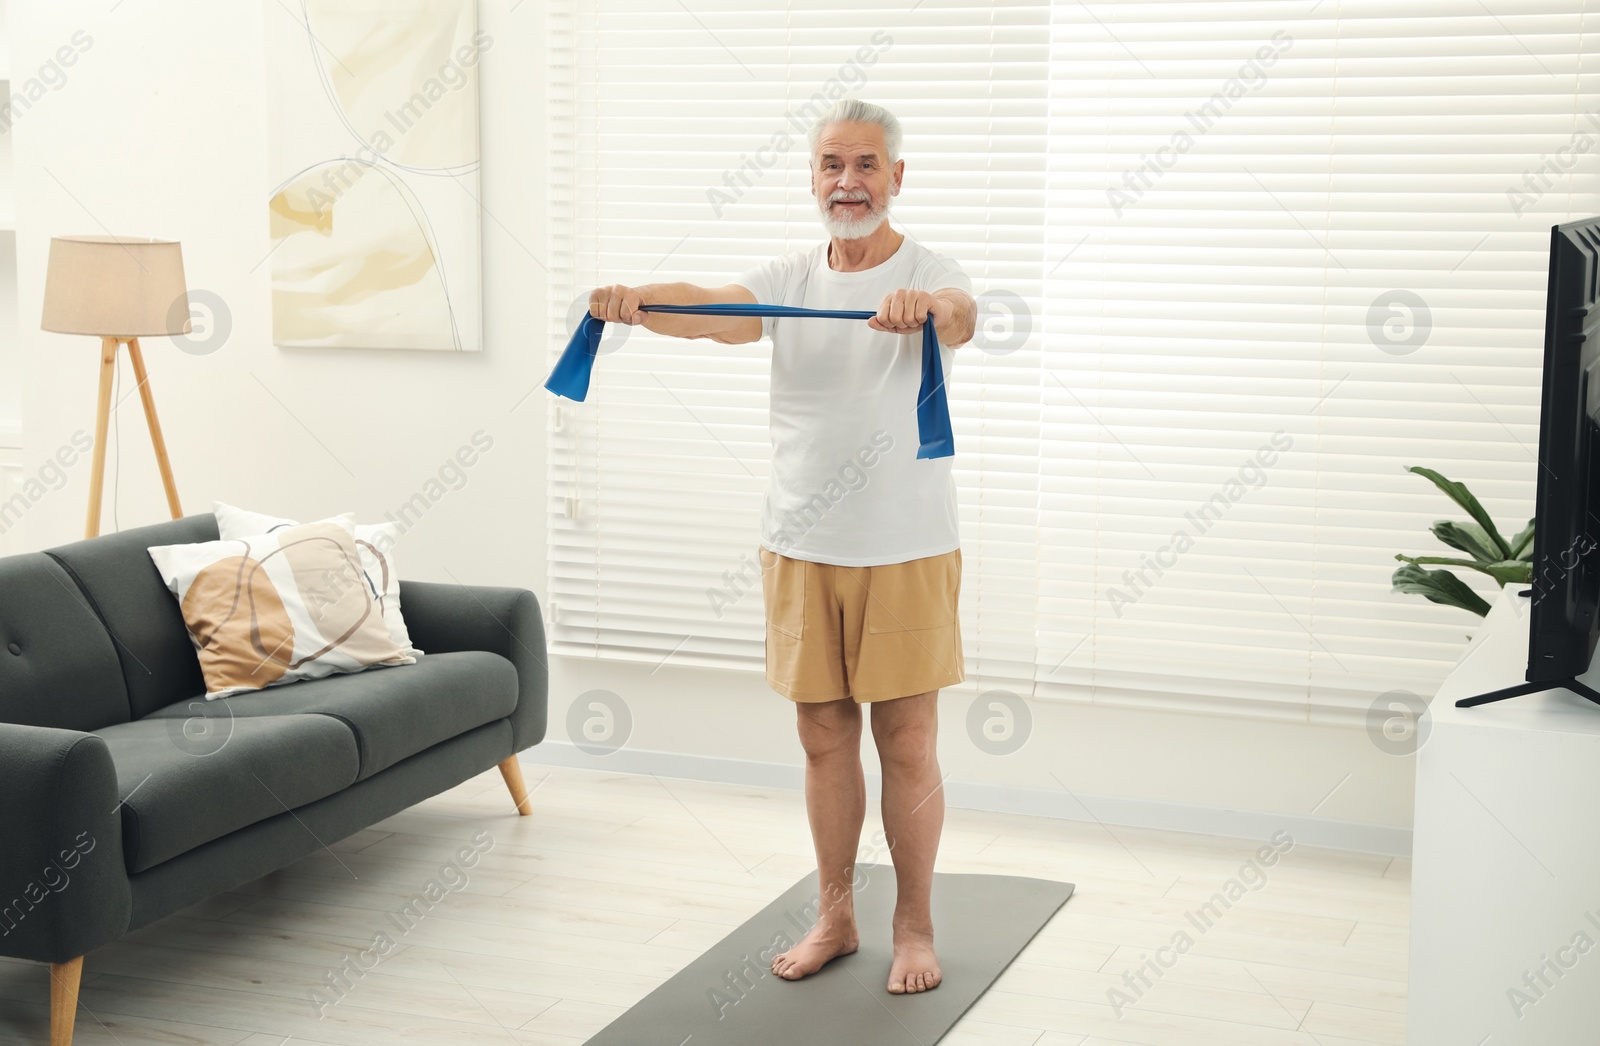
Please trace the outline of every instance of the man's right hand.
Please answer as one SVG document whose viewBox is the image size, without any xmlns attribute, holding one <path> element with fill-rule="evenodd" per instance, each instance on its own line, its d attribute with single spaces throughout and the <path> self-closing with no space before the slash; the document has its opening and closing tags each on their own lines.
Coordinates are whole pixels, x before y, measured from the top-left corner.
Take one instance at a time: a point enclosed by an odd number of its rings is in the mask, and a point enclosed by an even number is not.
<svg viewBox="0 0 1600 1046">
<path fill-rule="evenodd" d="M 738 344 L 759 341 L 764 334 L 760 317 L 663 313 L 643 311 L 640 306 L 713 304 L 717 303 L 756 304 L 756 298 L 751 290 L 739 285 L 709 288 L 682 282 L 672 282 L 633 287 L 618 285 L 597 287 L 590 293 L 589 310 L 592 317 L 605 322 L 644 325 L 649 321 L 648 330 L 665 336 L 691 339 L 704 338 L 725 344 Z"/>
<path fill-rule="evenodd" d="M 591 316 L 608 323 L 626 323 L 632 325 L 643 325 L 646 315 L 638 306 L 646 304 L 641 288 L 617 284 L 595 288 L 591 293 L 589 307 Z"/>
</svg>

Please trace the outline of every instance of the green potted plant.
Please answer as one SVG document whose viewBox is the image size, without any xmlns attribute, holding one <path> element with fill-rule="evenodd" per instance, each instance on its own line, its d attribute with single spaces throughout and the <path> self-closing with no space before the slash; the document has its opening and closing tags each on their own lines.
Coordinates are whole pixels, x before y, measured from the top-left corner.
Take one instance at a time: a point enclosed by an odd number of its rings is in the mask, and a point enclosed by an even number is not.
<svg viewBox="0 0 1600 1046">
<path fill-rule="evenodd" d="M 1432 534 L 1446 545 L 1465 553 L 1472 558 L 1395 555 L 1403 564 L 1392 575 L 1393 591 L 1421 595 L 1436 603 L 1459 607 L 1485 617 L 1491 605 L 1448 569 L 1425 570 L 1424 564 L 1473 569 L 1494 578 L 1502 588 L 1508 583 L 1528 584 L 1531 580 L 1534 520 L 1530 519 L 1524 529 L 1508 541 L 1501 534 L 1480 503 L 1464 485 L 1449 480 L 1436 471 L 1415 465 L 1406 469 L 1428 479 L 1471 516 L 1473 521 L 1437 520 L 1429 527 Z"/>
</svg>

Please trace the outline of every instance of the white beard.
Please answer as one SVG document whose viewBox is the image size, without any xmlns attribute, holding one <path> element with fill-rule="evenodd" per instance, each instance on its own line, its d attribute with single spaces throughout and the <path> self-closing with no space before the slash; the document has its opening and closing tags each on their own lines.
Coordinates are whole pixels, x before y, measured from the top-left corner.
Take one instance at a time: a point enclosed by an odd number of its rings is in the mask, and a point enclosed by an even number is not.
<svg viewBox="0 0 1600 1046">
<path fill-rule="evenodd" d="M 840 218 L 830 216 L 827 210 L 830 201 L 823 201 L 819 206 L 823 223 L 831 236 L 840 239 L 857 239 L 871 235 L 888 218 L 891 208 L 892 196 L 886 198 L 882 210 L 869 209 L 867 213 L 854 218 L 846 217 Z"/>
</svg>

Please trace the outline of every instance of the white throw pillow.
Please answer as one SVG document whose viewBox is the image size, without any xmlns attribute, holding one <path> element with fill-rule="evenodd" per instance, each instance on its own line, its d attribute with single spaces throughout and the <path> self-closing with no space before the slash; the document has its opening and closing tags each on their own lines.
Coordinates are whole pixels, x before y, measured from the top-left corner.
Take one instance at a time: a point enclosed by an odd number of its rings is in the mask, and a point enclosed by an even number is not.
<svg viewBox="0 0 1600 1046">
<path fill-rule="evenodd" d="M 354 524 L 354 534 L 364 570 L 392 639 L 411 657 L 421 656 L 425 653 L 413 645 L 401 611 L 400 586 L 392 550 L 401 533 L 400 525 L 392 521 L 376 524 Z M 216 501 L 213 505 L 221 539 L 241 538 L 299 525 L 296 521 L 247 510 Z M 353 514 L 342 514 L 342 518 L 353 518 Z"/>
<path fill-rule="evenodd" d="M 360 671 L 371 666 L 416 663 L 390 636 L 361 564 L 352 521 L 346 516 L 236 539 L 151 547 L 149 553 L 169 590 L 176 596 L 203 673 L 208 700 L 282 683 Z"/>
</svg>

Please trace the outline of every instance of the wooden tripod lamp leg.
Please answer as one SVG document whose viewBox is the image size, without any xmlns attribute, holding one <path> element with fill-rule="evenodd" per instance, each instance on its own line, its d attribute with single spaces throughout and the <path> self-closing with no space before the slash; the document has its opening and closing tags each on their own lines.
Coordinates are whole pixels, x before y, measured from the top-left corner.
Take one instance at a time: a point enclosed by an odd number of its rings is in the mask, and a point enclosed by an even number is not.
<svg viewBox="0 0 1600 1046">
<path fill-rule="evenodd" d="M 91 470 L 89 502 L 85 536 L 90 538 L 98 536 L 100 525 L 105 456 L 113 380 L 119 343 L 115 337 L 103 337 L 94 447 Z"/>
<path fill-rule="evenodd" d="M 182 512 L 166 448 L 137 337 L 128 339 L 129 353 L 147 421 L 171 514 L 173 519 L 182 518 Z"/>
<path fill-rule="evenodd" d="M 76 1012 L 80 988 L 83 960 L 81 956 L 68 962 L 51 965 L 51 1021 L 50 1046 L 71 1046 L 73 1038 Z"/>
</svg>

